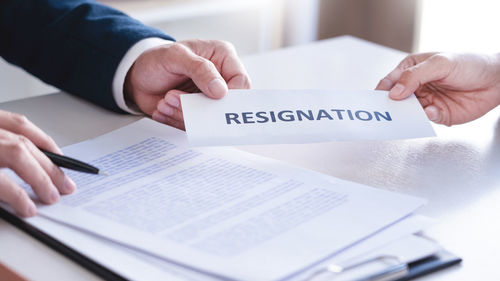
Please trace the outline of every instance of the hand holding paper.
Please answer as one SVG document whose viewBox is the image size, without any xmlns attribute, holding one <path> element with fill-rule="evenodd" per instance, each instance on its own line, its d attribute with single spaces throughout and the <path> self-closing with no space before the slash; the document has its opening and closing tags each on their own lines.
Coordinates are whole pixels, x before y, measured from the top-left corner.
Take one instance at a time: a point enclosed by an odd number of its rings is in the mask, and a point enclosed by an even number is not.
<svg viewBox="0 0 500 281">
<path fill-rule="evenodd" d="M 187 135 L 192 145 L 231 145 L 256 144 L 301 143 L 353 140 L 384 140 L 435 136 L 434 132 L 415 96 L 406 100 L 397 102 L 388 98 L 387 92 L 375 91 L 355 91 L 305 90 L 235 90 L 221 100 L 214 101 L 201 95 L 181 95 Z"/>
</svg>

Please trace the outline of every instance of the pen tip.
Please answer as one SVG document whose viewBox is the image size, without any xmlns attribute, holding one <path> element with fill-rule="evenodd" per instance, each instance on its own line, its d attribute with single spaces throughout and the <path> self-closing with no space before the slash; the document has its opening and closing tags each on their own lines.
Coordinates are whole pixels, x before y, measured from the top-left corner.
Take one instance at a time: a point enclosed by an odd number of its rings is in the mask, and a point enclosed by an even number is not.
<svg viewBox="0 0 500 281">
<path fill-rule="evenodd" d="M 109 176 L 109 174 L 103 171 L 99 171 L 98 174 L 100 175 Z"/>
</svg>

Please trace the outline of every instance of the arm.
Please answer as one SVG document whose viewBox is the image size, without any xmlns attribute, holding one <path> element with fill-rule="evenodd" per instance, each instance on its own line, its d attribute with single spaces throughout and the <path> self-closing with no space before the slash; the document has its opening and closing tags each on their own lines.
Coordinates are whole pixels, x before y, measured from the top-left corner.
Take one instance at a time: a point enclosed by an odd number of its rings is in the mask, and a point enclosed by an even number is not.
<svg viewBox="0 0 500 281">
<path fill-rule="evenodd" d="M 79 96 L 112 110 L 121 111 L 112 95 L 112 83 L 116 70 L 122 59 L 129 49 L 138 42 L 144 39 L 154 37 L 173 41 L 173 38 L 156 29 L 146 26 L 139 22 L 116 10 L 89 0 L 2 0 L 0 4 L 0 34 L 2 38 L 0 45 L 0 55 L 8 61 L 21 67 L 42 80 L 72 94 Z"/>
<path fill-rule="evenodd" d="M 250 80 L 232 45 L 224 42 L 212 40 L 190 40 L 169 44 L 164 40 L 174 40 L 156 29 L 147 27 L 120 12 L 88 0 L 1 0 L 0 5 L 0 55 L 8 61 L 21 67 L 48 83 L 113 110 L 144 113 L 156 120 L 180 128 L 184 128 L 179 94 L 201 91 L 211 98 L 222 98 L 229 88 L 250 88 Z M 54 141 L 24 117 L 13 113 L 0 111 L 0 168 L 10 168 L 29 184 L 43 203 L 51 204 L 59 201 L 59 194 L 69 194 L 75 190 L 77 185 L 36 148 L 38 147 L 54 152 L 61 152 Z M 32 216 L 36 214 L 36 207 L 25 191 L 0 171 L 0 200 L 7 202 L 22 216 Z"/>
</svg>

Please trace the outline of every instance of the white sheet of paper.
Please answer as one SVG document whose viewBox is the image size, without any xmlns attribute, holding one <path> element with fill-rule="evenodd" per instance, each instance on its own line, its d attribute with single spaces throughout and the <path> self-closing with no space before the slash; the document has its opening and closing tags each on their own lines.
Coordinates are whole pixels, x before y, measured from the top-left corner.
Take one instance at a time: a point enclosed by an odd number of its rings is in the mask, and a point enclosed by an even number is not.
<svg viewBox="0 0 500 281">
<path fill-rule="evenodd" d="M 386 91 L 344 91 L 322 90 L 231 90 L 222 100 L 214 100 L 200 94 L 181 95 L 183 113 L 187 134 L 191 144 L 203 146 L 261 144 L 305 143 L 358 140 L 385 140 L 428 137 L 436 136 L 432 127 L 416 97 L 412 96 L 402 101 L 392 101 Z"/>
<path fill-rule="evenodd" d="M 76 193 L 62 198 L 60 204 L 39 207 L 39 213 L 57 221 L 83 229 L 163 258 L 192 267 L 197 270 L 233 279 L 250 280 L 273 280 L 283 278 L 310 265 L 403 218 L 423 204 L 424 200 L 352 183 L 230 148 L 189 148 L 183 132 L 146 119 L 142 120 L 92 140 L 73 145 L 64 149 L 66 154 L 94 164 L 111 175 L 107 177 L 68 172 L 80 187 Z"/>
</svg>

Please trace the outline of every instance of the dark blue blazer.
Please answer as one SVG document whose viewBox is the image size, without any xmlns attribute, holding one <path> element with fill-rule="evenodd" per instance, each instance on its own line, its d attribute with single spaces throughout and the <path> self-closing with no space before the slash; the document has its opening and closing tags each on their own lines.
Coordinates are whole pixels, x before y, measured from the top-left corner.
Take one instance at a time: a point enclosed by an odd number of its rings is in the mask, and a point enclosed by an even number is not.
<svg viewBox="0 0 500 281">
<path fill-rule="evenodd" d="M 170 40 L 174 39 L 159 30 L 147 26 L 112 8 L 87 0 L 0 0 L 0 56 L 12 64 L 18 65 L 45 82 L 72 94 L 79 96 L 112 110 L 120 111 L 113 98 L 112 91 L 112 81 L 117 67 L 127 50 L 139 40 L 150 37 L 158 37 Z"/>
</svg>

